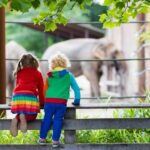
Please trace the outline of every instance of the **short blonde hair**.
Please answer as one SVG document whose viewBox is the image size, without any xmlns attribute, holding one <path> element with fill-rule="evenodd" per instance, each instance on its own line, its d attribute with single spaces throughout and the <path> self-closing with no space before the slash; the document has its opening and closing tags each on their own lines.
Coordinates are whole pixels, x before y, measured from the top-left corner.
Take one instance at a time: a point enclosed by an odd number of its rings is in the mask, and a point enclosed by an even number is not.
<svg viewBox="0 0 150 150">
<path fill-rule="evenodd" d="M 66 57 L 68 56 L 66 56 L 62 53 L 58 52 L 58 53 L 54 55 L 49 59 L 50 69 L 51 70 L 56 69 L 54 68 L 59 67 L 66 68 L 71 66 L 69 59 Z"/>
</svg>

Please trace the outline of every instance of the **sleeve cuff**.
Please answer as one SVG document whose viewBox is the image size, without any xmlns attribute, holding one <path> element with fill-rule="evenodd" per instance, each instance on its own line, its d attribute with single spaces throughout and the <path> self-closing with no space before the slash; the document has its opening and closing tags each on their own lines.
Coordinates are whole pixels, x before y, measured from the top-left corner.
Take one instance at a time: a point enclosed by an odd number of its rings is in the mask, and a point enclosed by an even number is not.
<svg viewBox="0 0 150 150">
<path fill-rule="evenodd" d="M 75 99 L 73 103 L 79 105 L 80 103 L 80 99 Z"/>
</svg>

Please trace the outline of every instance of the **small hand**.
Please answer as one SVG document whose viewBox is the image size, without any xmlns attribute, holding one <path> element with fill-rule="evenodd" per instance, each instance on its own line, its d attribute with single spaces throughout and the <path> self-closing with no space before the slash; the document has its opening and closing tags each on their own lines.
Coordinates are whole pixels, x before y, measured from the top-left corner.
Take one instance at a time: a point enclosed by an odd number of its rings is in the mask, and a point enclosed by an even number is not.
<svg viewBox="0 0 150 150">
<path fill-rule="evenodd" d="M 77 103 L 72 102 L 72 105 L 77 106 L 81 106 L 79 105 L 81 104 Z"/>
</svg>

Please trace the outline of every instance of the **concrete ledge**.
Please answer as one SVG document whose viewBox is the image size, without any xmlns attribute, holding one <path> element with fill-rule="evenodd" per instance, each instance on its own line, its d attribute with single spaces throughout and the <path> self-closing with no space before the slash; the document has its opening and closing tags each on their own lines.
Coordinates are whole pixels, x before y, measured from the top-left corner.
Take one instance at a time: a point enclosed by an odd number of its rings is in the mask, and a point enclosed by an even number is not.
<svg viewBox="0 0 150 150">
<path fill-rule="evenodd" d="M 66 150 L 150 150 L 150 144 L 65 144 L 63 149 Z M 0 145 L 0 150 L 54 150 L 51 145 L 42 146 L 38 145 Z M 61 149 L 59 148 L 57 148 L 57 150 Z"/>
<path fill-rule="evenodd" d="M 118 119 L 112 118 L 107 118 L 105 119 L 65 119 L 63 125 L 63 129 L 66 130 L 86 130 L 91 129 L 89 130 L 96 129 L 94 130 L 101 129 L 149 129 L 150 127 L 150 118 L 122 118 Z M 36 121 L 28 123 L 28 130 L 39 130 L 41 125 L 41 120 L 36 120 Z M 3 119 L 1 120 L 0 121 L 0 130 L 9 130 L 10 128 L 10 126 L 11 120 Z"/>
</svg>

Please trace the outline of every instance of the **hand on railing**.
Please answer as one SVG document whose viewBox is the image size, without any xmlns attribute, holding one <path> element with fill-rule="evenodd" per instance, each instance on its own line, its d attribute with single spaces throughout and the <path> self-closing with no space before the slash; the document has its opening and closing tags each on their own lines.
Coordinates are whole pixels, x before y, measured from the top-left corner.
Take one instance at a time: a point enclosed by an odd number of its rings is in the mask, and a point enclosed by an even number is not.
<svg viewBox="0 0 150 150">
<path fill-rule="evenodd" d="M 72 105 L 76 106 L 80 106 L 80 103 L 76 103 L 72 102 Z"/>
</svg>

